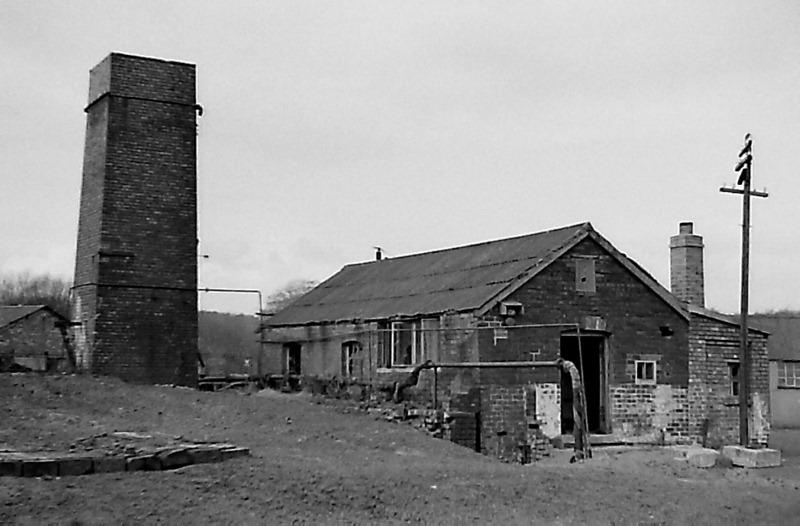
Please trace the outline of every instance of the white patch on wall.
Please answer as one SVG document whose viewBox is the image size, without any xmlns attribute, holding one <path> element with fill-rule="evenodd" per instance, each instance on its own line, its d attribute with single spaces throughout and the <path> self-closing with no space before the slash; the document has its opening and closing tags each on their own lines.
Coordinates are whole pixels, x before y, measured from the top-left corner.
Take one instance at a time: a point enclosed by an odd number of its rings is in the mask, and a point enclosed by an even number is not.
<svg viewBox="0 0 800 526">
<path fill-rule="evenodd" d="M 673 395 L 673 386 L 661 384 L 655 386 L 654 392 L 653 413 L 653 426 L 656 431 L 666 428 L 674 417 L 674 411 L 679 408 Z"/>
<path fill-rule="evenodd" d="M 75 355 L 76 365 L 78 369 L 88 370 L 90 366 L 90 356 L 87 339 L 88 323 L 88 318 L 84 312 L 81 298 L 79 294 L 74 294 L 74 304 L 73 309 L 74 311 L 72 321 L 79 321 L 80 325 L 72 326 L 73 351 Z"/>
<path fill-rule="evenodd" d="M 751 397 L 752 408 L 750 418 L 750 426 L 749 431 L 751 440 L 760 443 L 767 443 L 770 430 L 769 409 L 767 400 L 763 399 L 761 393 L 753 393 Z"/>
<path fill-rule="evenodd" d="M 536 402 L 536 417 L 540 424 L 540 430 L 547 438 L 553 438 L 561 435 L 561 414 L 560 385 L 557 383 L 541 383 L 534 386 Z"/>
</svg>

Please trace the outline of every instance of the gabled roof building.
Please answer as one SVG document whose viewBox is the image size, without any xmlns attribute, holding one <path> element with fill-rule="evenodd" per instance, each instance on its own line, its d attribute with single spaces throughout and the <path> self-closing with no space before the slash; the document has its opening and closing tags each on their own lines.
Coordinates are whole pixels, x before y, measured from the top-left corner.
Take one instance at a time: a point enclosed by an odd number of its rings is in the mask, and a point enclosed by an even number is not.
<svg viewBox="0 0 800 526">
<path fill-rule="evenodd" d="M 12 305 L 10 306 L 0 306 L 0 371 L 49 371 L 62 370 L 67 367 L 68 322 L 65 317 L 46 305 Z"/>
<path fill-rule="evenodd" d="M 589 222 L 523 236 L 347 266 L 269 320 L 265 336 L 268 367 L 277 374 L 345 380 L 374 388 L 402 380 L 414 366 L 428 360 L 438 363 L 571 360 L 579 366 L 585 383 L 589 431 L 623 441 L 700 441 L 709 444 L 738 439 L 738 322 L 704 308 L 702 253 L 702 238 L 694 234 L 692 223 L 681 223 L 679 234 L 670 238 L 671 292 L 595 230 Z M 573 429 L 571 386 L 556 368 L 446 369 L 423 372 L 413 395 L 452 413 L 473 415 L 477 432 L 470 446 L 508 458 L 524 458 L 539 439 L 553 439 Z M 767 333 L 751 330 L 753 357 L 751 438 L 765 444 L 769 427 L 766 345 Z"/>
</svg>

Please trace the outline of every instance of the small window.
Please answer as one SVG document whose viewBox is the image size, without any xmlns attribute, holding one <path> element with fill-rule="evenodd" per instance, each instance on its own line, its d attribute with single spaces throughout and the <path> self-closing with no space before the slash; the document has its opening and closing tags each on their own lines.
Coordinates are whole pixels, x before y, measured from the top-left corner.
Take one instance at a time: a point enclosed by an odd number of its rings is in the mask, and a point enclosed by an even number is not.
<svg viewBox="0 0 800 526">
<path fill-rule="evenodd" d="M 283 345 L 283 370 L 284 374 L 293 375 L 301 375 L 301 345 L 298 343 L 288 343 Z"/>
<path fill-rule="evenodd" d="M 800 388 L 800 361 L 780 361 L 777 363 L 778 383 L 778 387 Z"/>
<path fill-rule="evenodd" d="M 575 258 L 576 270 L 576 291 L 581 292 L 596 292 L 595 267 L 595 262 L 594 258 L 586 257 Z"/>
<path fill-rule="evenodd" d="M 735 396 L 739 396 L 740 375 L 739 377 L 740 365 L 738 362 L 728 362 L 729 379 L 730 391 L 729 390 L 730 395 Z"/>
<path fill-rule="evenodd" d="M 354 341 L 342 343 L 342 355 L 341 370 L 343 378 L 351 378 L 355 376 L 358 371 L 357 362 L 361 348 L 361 343 Z"/>
<path fill-rule="evenodd" d="M 652 384 L 656 384 L 656 361 L 648 360 L 637 360 L 635 363 L 635 368 L 636 372 L 635 383 L 647 385 Z"/>
</svg>

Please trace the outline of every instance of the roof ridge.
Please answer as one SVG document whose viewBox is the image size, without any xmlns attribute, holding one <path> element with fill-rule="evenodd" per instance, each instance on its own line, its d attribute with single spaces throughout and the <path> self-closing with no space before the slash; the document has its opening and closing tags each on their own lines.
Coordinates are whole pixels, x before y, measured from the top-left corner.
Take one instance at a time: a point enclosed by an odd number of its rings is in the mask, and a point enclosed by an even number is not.
<svg viewBox="0 0 800 526">
<path fill-rule="evenodd" d="M 499 242 L 515 240 L 530 237 L 554 233 L 558 231 L 583 228 L 594 229 L 589 221 L 585 221 L 571 225 L 541 231 L 490 240 L 445 248 L 426 251 L 385 258 L 381 260 L 373 260 L 348 264 L 344 267 L 353 267 L 374 264 L 385 261 L 394 261 L 402 259 L 440 253 L 485 245 Z"/>
</svg>

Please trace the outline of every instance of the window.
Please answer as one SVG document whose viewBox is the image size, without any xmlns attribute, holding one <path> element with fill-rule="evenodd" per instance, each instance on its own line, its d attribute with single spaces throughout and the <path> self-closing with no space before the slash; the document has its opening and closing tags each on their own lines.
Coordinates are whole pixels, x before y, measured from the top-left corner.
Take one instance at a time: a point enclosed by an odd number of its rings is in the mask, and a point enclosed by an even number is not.
<svg viewBox="0 0 800 526">
<path fill-rule="evenodd" d="M 583 292 L 596 292 L 595 267 L 595 259 L 590 257 L 575 257 L 576 273 L 576 291 Z"/>
<path fill-rule="evenodd" d="M 437 359 L 438 337 L 438 319 L 434 318 L 418 320 L 408 320 L 388 322 L 384 324 L 379 324 L 378 352 L 379 362 L 379 367 L 411 367 L 430 359 Z"/>
<path fill-rule="evenodd" d="M 283 345 L 283 370 L 284 374 L 293 375 L 301 375 L 301 345 L 298 343 L 288 343 Z"/>
<path fill-rule="evenodd" d="M 420 360 L 423 354 L 423 348 L 419 321 L 401 321 L 397 322 L 392 322 L 391 339 L 391 362 L 392 366 L 416 365 Z"/>
<path fill-rule="evenodd" d="M 344 378 L 350 378 L 356 376 L 358 367 L 357 361 L 360 357 L 358 355 L 361 349 L 360 343 L 355 341 L 342 343 L 341 366 L 341 373 Z"/>
<path fill-rule="evenodd" d="M 800 388 L 800 361 L 780 361 L 777 363 L 778 383 L 778 387 L 787 387 Z"/>
<path fill-rule="evenodd" d="M 740 381 L 739 372 L 740 368 L 738 362 L 728 362 L 729 377 L 730 391 L 729 390 L 730 395 L 735 396 L 739 396 L 739 387 Z"/>
<path fill-rule="evenodd" d="M 656 361 L 650 360 L 635 360 L 635 370 L 636 374 L 635 379 L 635 384 L 640 384 L 649 385 L 656 384 Z"/>
</svg>

